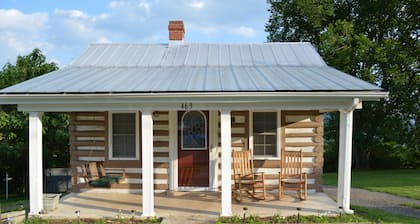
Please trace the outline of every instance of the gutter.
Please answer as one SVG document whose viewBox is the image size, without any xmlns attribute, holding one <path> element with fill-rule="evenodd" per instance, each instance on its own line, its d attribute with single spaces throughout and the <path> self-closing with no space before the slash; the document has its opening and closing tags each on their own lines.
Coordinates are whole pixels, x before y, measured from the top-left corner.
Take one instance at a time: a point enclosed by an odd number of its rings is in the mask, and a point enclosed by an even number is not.
<svg viewBox="0 0 420 224">
<path fill-rule="evenodd" d="M 6 93 L 0 94 L 0 104 L 18 104 L 23 101 L 27 101 L 48 100 L 46 101 L 57 100 L 64 101 L 68 100 L 83 101 L 88 99 L 93 100 L 103 100 L 110 101 L 114 100 L 151 99 L 164 99 L 173 100 L 179 98 L 185 99 L 212 98 L 222 101 L 226 100 L 226 98 L 237 99 L 259 99 L 264 98 L 268 99 L 289 98 L 327 98 L 331 99 L 344 98 L 358 98 L 362 100 L 373 101 L 388 97 L 389 93 L 381 91 L 343 91 L 339 92 L 194 92 L 188 93 L 184 92 L 180 93 L 175 92 L 165 93 L 44 93 Z"/>
</svg>

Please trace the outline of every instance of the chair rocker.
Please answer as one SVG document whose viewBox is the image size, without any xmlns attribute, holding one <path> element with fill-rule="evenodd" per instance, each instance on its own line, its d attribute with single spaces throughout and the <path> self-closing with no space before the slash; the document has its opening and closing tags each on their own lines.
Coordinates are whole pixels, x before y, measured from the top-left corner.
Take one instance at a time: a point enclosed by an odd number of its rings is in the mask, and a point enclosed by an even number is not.
<svg viewBox="0 0 420 224">
<path fill-rule="evenodd" d="M 283 150 L 281 157 L 281 170 L 279 173 L 279 180 L 278 197 L 279 201 L 284 195 L 284 190 L 293 190 L 297 192 L 297 195 L 300 200 L 307 200 L 307 173 L 304 173 L 302 168 L 303 166 L 303 160 L 302 151 L 301 149 L 298 151 L 289 151 Z"/>
<path fill-rule="evenodd" d="M 254 169 L 251 150 L 246 150 L 242 151 L 238 151 L 232 152 L 233 164 L 234 184 L 233 191 L 235 200 L 241 203 L 243 194 L 244 193 L 253 198 L 259 200 L 265 200 L 266 195 L 265 180 L 264 173 L 262 172 L 254 173 Z"/>
</svg>

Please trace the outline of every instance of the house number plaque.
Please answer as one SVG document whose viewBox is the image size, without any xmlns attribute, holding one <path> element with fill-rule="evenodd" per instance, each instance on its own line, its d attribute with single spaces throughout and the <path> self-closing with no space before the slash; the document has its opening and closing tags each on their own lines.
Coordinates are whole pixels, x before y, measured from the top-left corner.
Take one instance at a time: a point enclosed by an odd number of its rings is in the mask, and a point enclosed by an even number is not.
<svg viewBox="0 0 420 224">
<path fill-rule="evenodd" d="M 187 110 L 191 110 L 192 108 L 192 103 L 182 103 L 180 107 L 182 108 L 180 109 Z"/>
</svg>

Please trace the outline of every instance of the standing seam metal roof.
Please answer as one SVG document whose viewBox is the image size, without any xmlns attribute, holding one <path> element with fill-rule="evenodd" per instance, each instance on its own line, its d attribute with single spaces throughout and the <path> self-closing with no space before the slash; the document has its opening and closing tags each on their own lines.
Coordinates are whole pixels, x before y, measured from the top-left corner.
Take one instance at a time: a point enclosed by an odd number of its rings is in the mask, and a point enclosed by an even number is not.
<svg viewBox="0 0 420 224">
<path fill-rule="evenodd" d="M 64 68 L 4 89 L 0 93 L 107 93 L 154 92 L 229 92 L 255 91 L 272 92 L 282 91 L 286 92 L 297 91 L 380 91 L 381 88 L 327 66 L 311 44 L 307 43 L 274 43 L 252 44 L 205 44 L 183 43 L 178 45 L 156 44 L 93 44 L 79 57 L 70 65 Z"/>
</svg>

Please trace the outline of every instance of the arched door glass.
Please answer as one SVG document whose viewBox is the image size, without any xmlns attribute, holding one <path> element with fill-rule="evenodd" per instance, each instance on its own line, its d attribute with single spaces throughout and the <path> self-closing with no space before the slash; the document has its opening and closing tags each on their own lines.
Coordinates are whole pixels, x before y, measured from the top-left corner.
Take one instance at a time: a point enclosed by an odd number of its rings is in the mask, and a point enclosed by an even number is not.
<svg viewBox="0 0 420 224">
<path fill-rule="evenodd" d="M 182 150 L 198 150 L 202 149 L 202 150 L 206 149 L 207 139 L 207 135 L 206 118 L 204 114 L 198 111 L 190 111 L 185 113 L 182 119 Z"/>
</svg>

